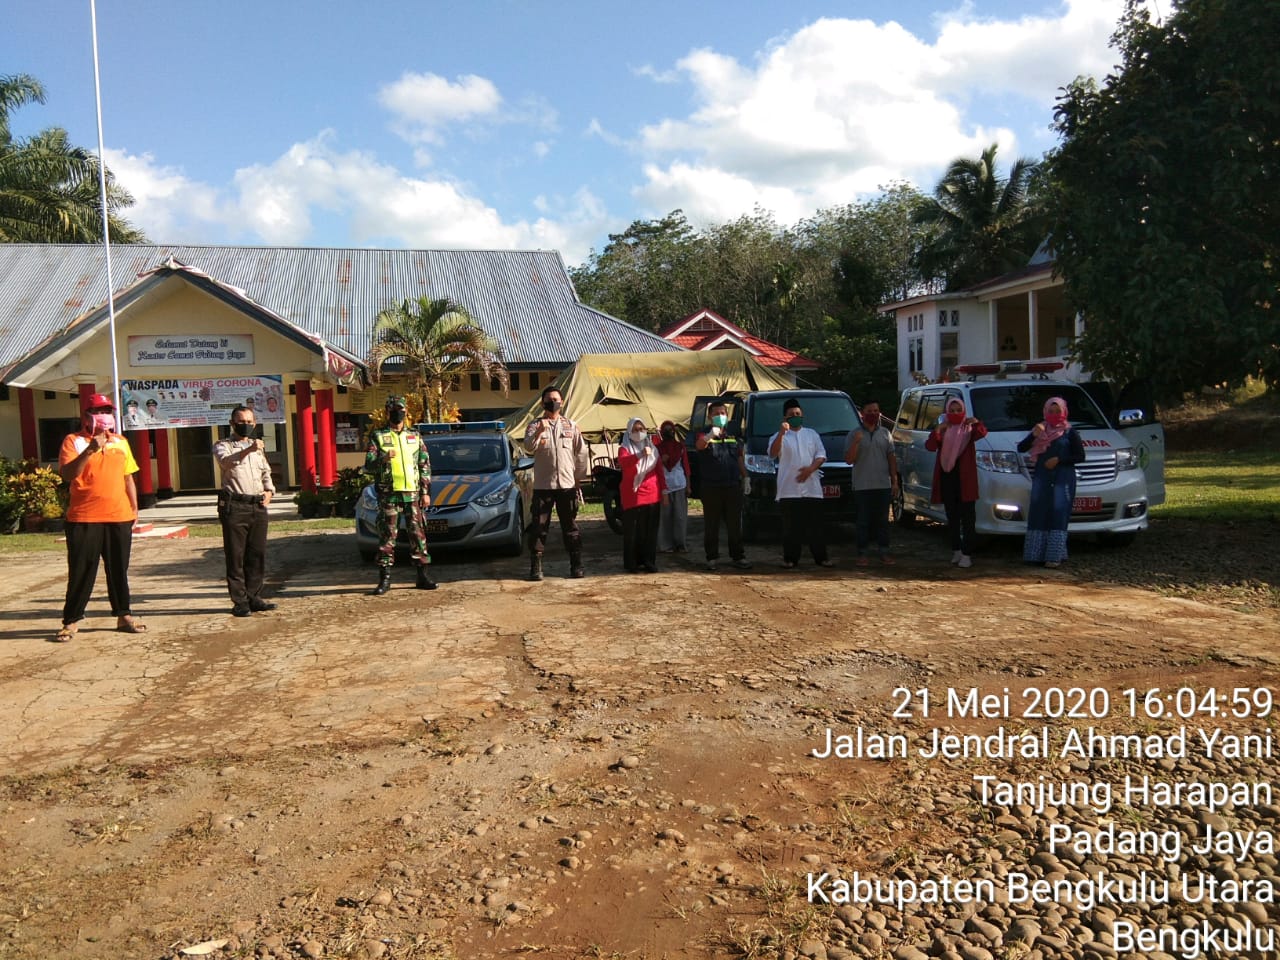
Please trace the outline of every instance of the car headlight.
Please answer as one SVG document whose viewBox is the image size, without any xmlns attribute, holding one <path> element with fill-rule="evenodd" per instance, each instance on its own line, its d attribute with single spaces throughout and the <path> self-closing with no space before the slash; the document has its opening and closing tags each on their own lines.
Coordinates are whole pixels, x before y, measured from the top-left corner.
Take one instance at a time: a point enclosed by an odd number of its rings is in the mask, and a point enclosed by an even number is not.
<svg viewBox="0 0 1280 960">
<path fill-rule="evenodd" d="M 772 474 L 776 474 L 777 470 L 777 465 L 771 456 L 766 455 L 754 454 L 747 454 L 745 457 L 745 464 L 749 472 Z"/>
<path fill-rule="evenodd" d="M 507 485 L 477 498 L 473 501 L 478 505 L 486 507 L 490 507 L 497 506 L 505 502 L 508 496 L 511 486 Z"/>
<path fill-rule="evenodd" d="M 977 450 L 977 464 L 980 469 L 992 472 L 1013 474 L 1022 472 L 1021 458 L 1016 452 L 1004 451 L 993 451 Z"/>
<path fill-rule="evenodd" d="M 1136 449 L 1131 448 L 1121 448 L 1116 451 L 1116 464 L 1118 470 L 1131 470 L 1140 468 L 1139 459 Z"/>
</svg>

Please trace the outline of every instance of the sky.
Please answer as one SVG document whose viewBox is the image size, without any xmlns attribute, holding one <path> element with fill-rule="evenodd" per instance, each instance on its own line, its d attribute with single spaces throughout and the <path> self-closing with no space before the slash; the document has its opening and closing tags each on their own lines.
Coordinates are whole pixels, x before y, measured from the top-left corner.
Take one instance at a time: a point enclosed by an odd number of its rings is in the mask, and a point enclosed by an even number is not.
<svg viewBox="0 0 1280 960">
<path fill-rule="evenodd" d="M 1124 0 L 1006 0 L 817 2 L 805 0 L 606 3 L 575 0 L 363 0 L 228 0 L 199 4 L 154 0 L 97 0 L 97 18 L 105 151 L 109 167 L 137 201 L 124 215 L 155 243 L 293 246 L 559 250 L 568 266 L 579 265 L 635 220 L 658 218 L 679 207 L 697 228 L 719 224 L 763 208 L 788 227 L 824 208 L 871 199 L 887 184 L 907 180 L 928 193 L 950 161 L 998 143 L 1002 170 L 1017 156 L 1037 158 L 1057 142 L 1051 127 L 1056 93 L 1080 74 L 1103 77 L 1119 59 L 1108 44 Z M 47 103 L 24 106 L 10 118 L 15 137 L 61 125 L 76 144 L 97 150 L 90 0 L 0 0 L 0 75 L 30 74 L 45 86 Z"/>
</svg>

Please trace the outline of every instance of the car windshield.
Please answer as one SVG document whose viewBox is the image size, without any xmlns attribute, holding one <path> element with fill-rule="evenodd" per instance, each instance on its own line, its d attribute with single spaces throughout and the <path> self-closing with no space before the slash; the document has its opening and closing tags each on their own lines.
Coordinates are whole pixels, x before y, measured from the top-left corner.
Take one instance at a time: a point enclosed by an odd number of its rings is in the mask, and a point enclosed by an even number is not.
<svg viewBox="0 0 1280 960">
<path fill-rule="evenodd" d="M 1110 426 L 1097 406 L 1080 387 L 1069 384 L 1025 383 L 986 385 L 970 390 L 973 413 L 991 431 L 1027 432 L 1043 419 L 1043 406 L 1050 398 L 1058 396 L 1067 402 L 1070 424 L 1082 429 L 1106 429 Z"/>
<path fill-rule="evenodd" d="M 505 468 L 502 446 L 506 439 L 501 436 L 489 437 L 427 437 L 425 441 L 431 460 L 432 474 L 437 475 L 498 473 Z"/>
<path fill-rule="evenodd" d="M 823 435 L 847 435 L 857 423 L 857 414 L 851 400 L 842 396 L 797 396 L 797 400 L 801 405 L 805 425 Z M 779 396 L 759 399 L 752 409 L 752 422 L 749 427 L 749 435 L 755 437 L 769 437 L 778 430 L 783 418 L 782 404 L 787 397 Z"/>
</svg>

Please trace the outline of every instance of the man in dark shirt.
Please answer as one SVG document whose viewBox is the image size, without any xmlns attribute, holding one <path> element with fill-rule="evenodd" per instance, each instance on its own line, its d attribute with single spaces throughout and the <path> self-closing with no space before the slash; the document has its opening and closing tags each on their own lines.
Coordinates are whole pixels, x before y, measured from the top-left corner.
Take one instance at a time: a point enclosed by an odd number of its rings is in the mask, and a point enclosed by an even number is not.
<svg viewBox="0 0 1280 960">
<path fill-rule="evenodd" d="M 722 402 L 713 402 L 708 408 L 709 429 L 696 437 L 695 446 L 699 459 L 700 493 L 703 504 L 704 522 L 704 543 L 707 570 L 715 571 L 719 556 L 719 529 L 722 518 L 727 529 L 728 549 L 733 567 L 747 570 L 752 566 L 745 558 L 741 528 L 743 486 L 747 476 L 745 465 L 745 448 L 734 428 L 728 425 L 727 406 Z"/>
</svg>

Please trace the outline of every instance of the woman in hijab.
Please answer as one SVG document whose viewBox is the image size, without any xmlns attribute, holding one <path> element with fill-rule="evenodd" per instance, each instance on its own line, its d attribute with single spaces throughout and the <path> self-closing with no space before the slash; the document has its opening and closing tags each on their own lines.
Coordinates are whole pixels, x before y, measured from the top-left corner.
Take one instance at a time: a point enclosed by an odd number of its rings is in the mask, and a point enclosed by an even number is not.
<svg viewBox="0 0 1280 960">
<path fill-rule="evenodd" d="M 976 523 L 976 502 L 978 498 L 978 480 L 975 443 L 987 435 L 987 429 L 979 420 L 966 414 L 964 401 L 956 395 L 947 401 L 944 418 L 926 440 L 926 449 L 937 452 L 932 485 L 931 502 L 944 505 L 953 552 L 951 562 L 963 568 L 971 567 Z"/>
<path fill-rule="evenodd" d="M 656 573 L 657 536 L 659 521 L 659 502 L 663 487 L 658 453 L 641 418 L 633 418 L 629 422 L 618 452 L 618 465 L 622 472 L 620 491 L 622 505 L 623 547 L 623 564 L 627 572 L 632 573 L 642 570 L 648 573 Z"/>
<path fill-rule="evenodd" d="M 1043 406 L 1044 419 L 1018 444 L 1017 449 L 1028 454 L 1028 463 L 1032 470 L 1032 486 L 1024 550 L 1024 563 L 1042 563 L 1049 568 L 1057 568 L 1067 557 L 1067 533 L 1076 487 L 1075 464 L 1085 461 L 1084 448 L 1078 432 L 1069 424 L 1067 403 L 1062 397 L 1051 397 Z"/>
</svg>

